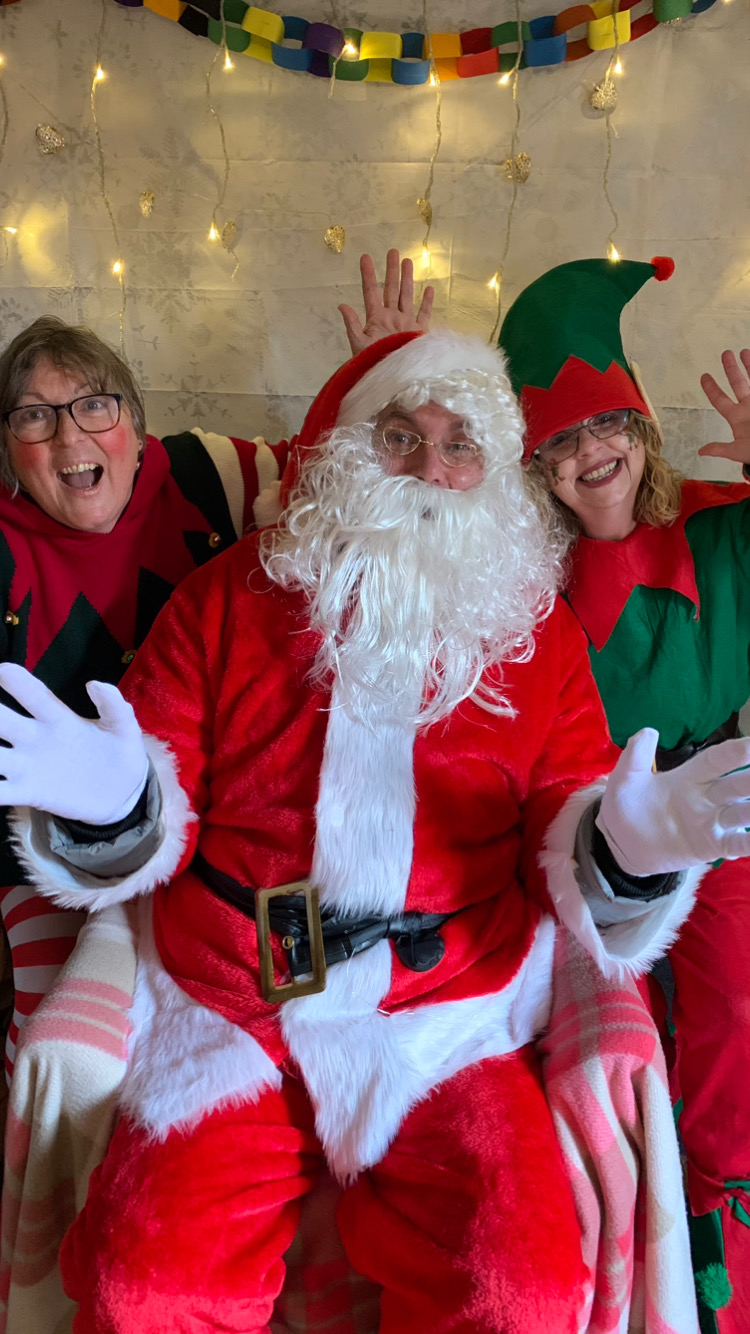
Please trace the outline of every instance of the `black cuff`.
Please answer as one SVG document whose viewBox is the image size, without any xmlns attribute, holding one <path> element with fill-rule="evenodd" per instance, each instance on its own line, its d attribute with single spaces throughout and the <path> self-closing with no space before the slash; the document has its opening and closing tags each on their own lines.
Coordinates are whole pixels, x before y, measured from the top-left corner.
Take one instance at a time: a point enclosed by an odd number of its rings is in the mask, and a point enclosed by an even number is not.
<svg viewBox="0 0 750 1334">
<path fill-rule="evenodd" d="M 114 841 L 121 835 L 143 822 L 147 815 L 149 784 L 147 780 L 134 808 L 121 820 L 109 825 L 94 825 L 70 819 L 55 818 L 55 823 L 69 835 L 74 844 L 81 845 Z"/>
<path fill-rule="evenodd" d="M 594 812 L 592 853 L 597 866 L 617 897 L 648 901 L 662 897 L 674 891 L 679 879 L 679 872 L 665 873 L 636 877 L 624 871 L 616 860 L 602 832 L 596 824 L 599 802 Z"/>
</svg>

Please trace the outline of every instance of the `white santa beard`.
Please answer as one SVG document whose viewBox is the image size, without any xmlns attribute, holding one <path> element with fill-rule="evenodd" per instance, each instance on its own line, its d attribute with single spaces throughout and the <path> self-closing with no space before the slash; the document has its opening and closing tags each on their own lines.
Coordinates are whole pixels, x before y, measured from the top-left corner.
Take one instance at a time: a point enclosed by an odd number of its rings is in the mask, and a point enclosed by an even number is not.
<svg viewBox="0 0 750 1334">
<path fill-rule="evenodd" d="M 307 467 L 280 529 L 264 540 L 264 562 L 270 577 L 285 586 L 302 588 L 310 599 L 310 625 L 324 637 L 313 671 L 317 680 L 336 678 L 338 697 L 355 717 L 367 722 L 428 723 L 446 716 L 462 700 L 474 694 L 488 665 L 530 657 L 534 629 L 548 611 L 559 583 L 562 543 L 547 531 L 515 460 L 509 466 L 489 460 L 482 483 L 466 491 L 446 491 L 411 477 L 386 475 L 366 427 L 336 429 L 321 445 L 321 456 Z M 491 687 L 483 681 L 477 698 L 484 706 L 501 713 L 511 712 L 497 679 Z"/>
</svg>

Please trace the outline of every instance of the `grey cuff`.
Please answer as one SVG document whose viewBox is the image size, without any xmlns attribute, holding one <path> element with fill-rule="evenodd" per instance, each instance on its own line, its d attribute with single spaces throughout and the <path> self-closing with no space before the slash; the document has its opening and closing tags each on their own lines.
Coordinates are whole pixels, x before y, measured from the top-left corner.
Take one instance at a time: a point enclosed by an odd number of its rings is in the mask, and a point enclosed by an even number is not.
<svg viewBox="0 0 750 1334">
<path fill-rule="evenodd" d="M 46 813 L 42 816 L 51 853 L 69 865 L 94 877 L 108 880 L 122 878 L 138 871 L 151 859 L 163 841 L 164 831 L 161 819 L 162 805 L 161 789 L 154 769 L 150 762 L 145 792 L 146 798 L 146 811 L 142 820 L 132 828 L 110 839 L 99 837 L 91 843 L 83 843 L 74 839 L 65 825 Z"/>
<path fill-rule="evenodd" d="M 605 927 L 646 916 L 656 904 L 663 901 L 663 897 L 645 900 L 616 895 L 593 856 L 594 832 L 594 820 L 598 803 L 593 803 L 586 810 L 578 825 L 575 847 L 576 879 L 597 927 Z M 674 893 L 684 884 L 685 872 L 675 875 Z"/>
</svg>

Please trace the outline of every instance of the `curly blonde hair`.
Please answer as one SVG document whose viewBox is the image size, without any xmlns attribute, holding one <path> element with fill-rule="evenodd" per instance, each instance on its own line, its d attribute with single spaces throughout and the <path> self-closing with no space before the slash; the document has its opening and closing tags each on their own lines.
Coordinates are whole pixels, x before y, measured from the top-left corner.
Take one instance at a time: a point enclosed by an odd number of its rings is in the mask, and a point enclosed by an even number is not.
<svg viewBox="0 0 750 1334">
<path fill-rule="evenodd" d="M 632 409 L 630 414 L 629 427 L 643 444 L 645 452 L 644 472 L 635 498 L 634 517 L 637 523 L 645 523 L 655 527 L 670 526 L 680 514 L 682 489 L 685 478 L 663 456 L 663 435 L 657 421 Z M 562 513 L 568 531 L 576 536 L 582 531 L 580 522 L 575 514 L 551 492 L 552 499 Z M 543 465 L 533 456 L 529 465 L 529 473 L 541 477 L 545 476 Z"/>
</svg>

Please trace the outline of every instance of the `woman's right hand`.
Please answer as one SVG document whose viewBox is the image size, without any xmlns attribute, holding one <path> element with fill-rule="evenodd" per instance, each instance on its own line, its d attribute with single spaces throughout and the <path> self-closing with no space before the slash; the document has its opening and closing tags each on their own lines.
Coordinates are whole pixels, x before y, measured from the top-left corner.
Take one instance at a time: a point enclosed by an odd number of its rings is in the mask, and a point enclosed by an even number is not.
<svg viewBox="0 0 750 1334">
<path fill-rule="evenodd" d="M 701 378 L 701 387 L 712 405 L 728 423 L 734 438 L 728 442 L 713 441 L 698 450 L 699 455 L 724 458 L 746 465 L 750 465 L 750 349 L 742 349 L 739 362 L 735 353 L 729 350 L 722 352 L 722 363 L 734 398 L 723 389 L 712 375 L 704 374 Z"/>
<path fill-rule="evenodd" d="M 96 826 L 114 825 L 133 810 L 148 777 L 148 760 L 141 731 L 132 708 L 113 685 L 91 681 L 86 688 L 100 716 L 95 720 L 83 719 L 67 707 L 39 680 L 18 664 L 6 663 L 0 666 L 0 686 L 22 706 L 28 717 L 0 704 L 0 736 L 9 746 L 0 750 L 0 805 L 27 806 Z"/>
</svg>

